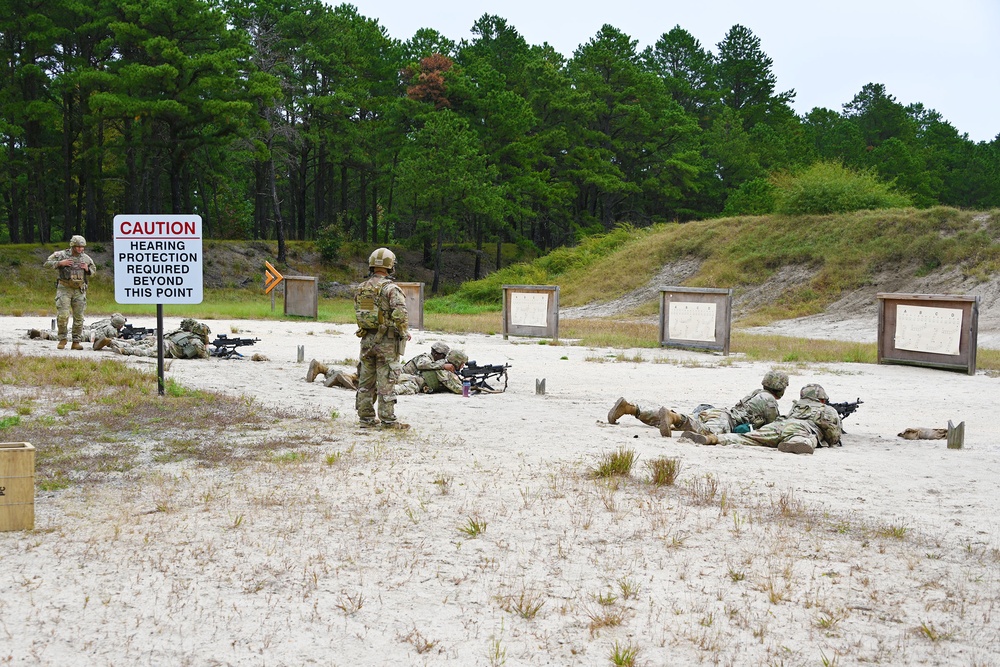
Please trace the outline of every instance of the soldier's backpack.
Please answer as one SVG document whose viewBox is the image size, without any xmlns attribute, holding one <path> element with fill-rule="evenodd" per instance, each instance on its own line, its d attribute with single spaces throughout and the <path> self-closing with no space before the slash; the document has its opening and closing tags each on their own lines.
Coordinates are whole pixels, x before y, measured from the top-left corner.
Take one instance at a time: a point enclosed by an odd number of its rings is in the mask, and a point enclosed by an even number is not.
<svg viewBox="0 0 1000 667">
<path fill-rule="evenodd" d="M 384 323 L 382 312 L 379 306 L 382 288 L 387 281 L 375 281 L 369 280 L 362 283 L 355 297 L 355 312 L 358 328 L 364 330 L 378 330 Z"/>
<path fill-rule="evenodd" d="M 168 339 L 177 347 L 177 353 L 175 356 L 179 358 L 190 359 L 202 356 L 201 350 L 204 346 L 200 336 L 192 332 L 180 331 L 169 334 Z"/>
</svg>

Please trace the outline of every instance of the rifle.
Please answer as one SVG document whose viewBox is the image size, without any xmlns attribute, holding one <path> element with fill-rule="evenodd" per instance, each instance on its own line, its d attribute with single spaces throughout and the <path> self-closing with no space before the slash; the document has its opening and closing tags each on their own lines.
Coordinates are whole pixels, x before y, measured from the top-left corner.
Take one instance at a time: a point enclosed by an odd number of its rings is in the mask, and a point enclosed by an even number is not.
<svg viewBox="0 0 1000 667">
<path fill-rule="evenodd" d="M 506 390 L 508 380 L 507 369 L 511 367 L 509 364 L 477 365 L 476 361 L 469 361 L 468 364 L 458 371 L 458 374 L 463 381 L 469 380 L 471 390 L 480 391 L 501 392 Z M 492 378 L 503 379 L 503 388 L 498 390 L 486 382 Z"/>
<path fill-rule="evenodd" d="M 841 419 L 842 420 L 854 413 L 858 408 L 860 404 L 864 404 L 860 398 L 853 402 L 828 403 L 829 406 L 834 408 L 838 413 Z"/>
<path fill-rule="evenodd" d="M 228 359 L 235 357 L 242 358 L 242 354 L 238 352 L 236 348 L 240 347 L 253 345 L 261 340 L 258 338 L 230 338 L 225 334 L 218 334 L 216 338 L 211 344 L 215 349 L 211 352 L 211 356 Z"/>
<path fill-rule="evenodd" d="M 841 419 L 841 423 L 848 416 L 854 413 L 863 402 L 859 397 L 855 402 L 850 402 L 828 403 L 828 405 L 836 410 Z M 842 433 L 847 433 L 845 429 L 841 426 Z"/>
<path fill-rule="evenodd" d="M 155 334 L 157 330 L 154 328 L 134 327 L 133 325 L 126 323 L 120 331 L 120 338 L 128 340 L 142 340 L 146 335 Z"/>
</svg>

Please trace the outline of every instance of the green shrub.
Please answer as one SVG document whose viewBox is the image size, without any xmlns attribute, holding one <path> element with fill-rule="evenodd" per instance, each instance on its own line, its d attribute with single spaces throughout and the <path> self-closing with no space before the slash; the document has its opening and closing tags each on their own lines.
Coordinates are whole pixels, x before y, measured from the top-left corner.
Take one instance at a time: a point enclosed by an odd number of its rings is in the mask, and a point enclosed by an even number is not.
<svg viewBox="0 0 1000 667">
<path fill-rule="evenodd" d="M 557 248 L 548 254 L 529 263 L 522 263 L 509 265 L 480 280 L 463 283 L 455 294 L 439 299 L 429 300 L 426 305 L 427 312 L 479 312 L 479 306 L 501 307 L 502 285 L 544 285 L 556 283 L 556 278 L 572 270 L 585 268 L 612 254 L 640 232 L 630 225 L 620 224 L 612 232 L 584 237 L 577 246 Z"/>
<path fill-rule="evenodd" d="M 759 178 L 745 182 L 729 196 L 723 210 L 723 214 L 727 216 L 752 215 L 766 215 L 774 212 L 776 201 L 776 187 L 769 179 Z"/>
<path fill-rule="evenodd" d="M 791 215 L 841 213 L 869 209 L 905 208 L 911 205 L 909 197 L 894 190 L 892 184 L 880 181 L 873 171 L 853 171 L 838 163 L 830 162 L 817 162 L 798 175 L 783 175 L 776 178 L 777 199 L 775 211 Z"/>
<path fill-rule="evenodd" d="M 337 224 L 330 224 L 318 230 L 316 237 L 316 244 L 323 259 L 329 262 L 336 261 L 340 255 L 340 251 L 344 241 L 343 236 Z"/>
</svg>

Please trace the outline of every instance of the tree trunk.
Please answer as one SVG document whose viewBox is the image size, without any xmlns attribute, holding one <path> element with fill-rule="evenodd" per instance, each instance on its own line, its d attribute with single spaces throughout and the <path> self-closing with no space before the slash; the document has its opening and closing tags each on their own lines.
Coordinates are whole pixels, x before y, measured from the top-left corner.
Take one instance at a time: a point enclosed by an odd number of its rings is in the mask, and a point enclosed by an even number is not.
<svg viewBox="0 0 1000 667">
<path fill-rule="evenodd" d="M 476 247 L 474 269 L 474 280 L 479 280 L 481 276 L 481 271 L 483 248 L 483 228 L 484 226 L 481 221 L 477 219 L 474 225 L 476 241 Z"/>
<path fill-rule="evenodd" d="M 326 158 L 326 143 L 321 143 L 318 148 L 314 193 L 314 215 L 312 229 L 307 228 L 307 238 L 314 238 L 317 230 L 330 224 L 327 211 L 327 192 L 328 164 Z"/>
<path fill-rule="evenodd" d="M 362 168 L 359 172 L 360 191 L 359 195 L 360 209 L 360 218 L 357 238 L 362 241 L 366 241 L 368 238 L 367 230 L 368 216 L 367 207 L 368 203 L 367 198 L 367 172 Z"/>
<path fill-rule="evenodd" d="M 372 226 L 372 240 L 373 244 L 378 245 L 378 221 L 379 217 L 378 204 L 378 196 L 377 179 L 372 182 L 371 194 Z M 387 231 L 384 235 L 384 242 L 388 245 L 389 240 Z"/>
<path fill-rule="evenodd" d="M 20 243 L 21 233 L 19 215 L 20 204 L 19 199 L 19 195 L 15 178 L 9 173 L 8 178 L 9 188 L 3 192 L 8 205 L 8 221 L 7 225 L 11 243 L 16 244 Z M 13 144 L 15 140 L 11 137 L 8 153 L 9 155 L 8 172 L 13 172 L 14 155 Z"/>
<path fill-rule="evenodd" d="M 349 235 L 350 227 L 350 217 L 346 215 L 347 209 L 349 180 L 348 175 L 348 169 L 346 164 L 342 163 L 340 177 L 340 207 L 338 213 L 342 214 L 343 229 L 345 235 Z"/>
<path fill-rule="evenodd" d="M 126 168 L 126 213 L 136 214 L 140 212 L 140 189 L 139 178 L 136 163 L 136 153 L 134 133 L 135 127 L 131 119 L 126 117 L 124 127 L 125 158 Z"/>
<path fill-rule="evenodd" d="M 63 212 L 62 241 L 68 242 L 72 234 L 71 230 L 73 226 L 72 187 L 73 155 L 72 134 L 73 96 L 69 94 L 64 94 L 63 117 L 63 181 L 62 206 Z"/>
<path fill-rule="evenodd" d="M 270 185 L 278 246 L 278 252 L 276 260 L 281 263 L 287 263 L 284 223 L 282 218 L 276 185 L 276 179 L 274 162 L 273 157 L 269 161 L 269 175 Z"/>
<path fill-rule="evenodd" d="M 435 256 L 435 261 L 433 281 L 431 290 L 432 294 L 437 294 L 439 286 L 441 262 L 443 242 L 443 225 L 438 229 Z"/>
<path fill-rule="evenodd" d="M 265 224 L 267 207 L 266 204 L 266 194 L 265 163 L 259 161 L 255 163 L 254 174 L 255 178 L 254 201 L 254 223 L 253 238 L 256 239 L 266 238 L 265 231 Z"/>
</svg>

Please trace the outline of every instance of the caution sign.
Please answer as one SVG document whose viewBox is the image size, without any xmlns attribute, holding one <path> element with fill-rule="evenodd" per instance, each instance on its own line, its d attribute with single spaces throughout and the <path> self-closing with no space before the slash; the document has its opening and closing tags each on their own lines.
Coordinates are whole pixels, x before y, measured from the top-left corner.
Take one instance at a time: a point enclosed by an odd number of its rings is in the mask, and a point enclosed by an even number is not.
<svg viewBox="0 0 1000 667">
<path fill-rule="evenodd" d="M 114 265 L 116 302 L 122 304 L 197 304 L 203 301 L 202 233 L 202 221 L 199 215 L 117 215 L 114 219 Z"/>
<path fill-rule="evenodd" d="M 265 261 L 264 285 L 265 289 L 263 293 L 268 294 L 283 280 L 283 275 L 278 272 L 269 262 Z"/>
</svg>

